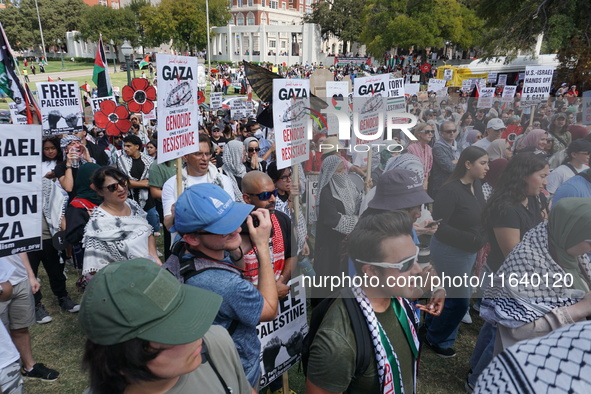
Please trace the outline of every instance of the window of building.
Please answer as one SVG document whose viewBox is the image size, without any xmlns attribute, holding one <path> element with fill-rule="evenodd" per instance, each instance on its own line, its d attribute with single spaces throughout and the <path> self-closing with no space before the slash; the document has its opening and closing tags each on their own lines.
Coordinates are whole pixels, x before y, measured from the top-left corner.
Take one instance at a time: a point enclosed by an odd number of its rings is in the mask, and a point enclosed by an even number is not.
<svg viewBox="0 0 591 394">
<path fill-rule="evenodd" d="M 243 26 L 244 24 L 244 16 L 242 14 L 238 14 L 236 18 L 236 25 L 239 26 Z"/>
<path fill-rule="evenodd" d="M 251 12 L 250 11 L 247 15 L 247 25 L 251 26 L 254 25 L 255 25 L 255 21 L 254 14 Z"/>
<path fill-rule="evenodd" d="M 242 7 L 243 5 L 243 0 L 237 0 L 237 5 L 238 7 Z"/>
<path fill-rule="evenodd" d="M 261 17 L 261 25 L 266 25 L 267 23 L 267 18 L 264 12 L 263 14 L 262 12 Z"/>
<path fill-rule="evenodd" d="M 253 0 L 248 0 L 248 6 L 251 7 L 253 6 Z"/>
<path fill-rule="evenodd" d="M 270 8 L 274 9 L 278 9 L 278 1 L 276 0 L 270 0 Z"/>
<path fill-rule="evenodd" d="M 281 41 L 281 49 L 285 49 L 286 47 L 286 43 L 285 41 Z"/>
<path fill-rule="evenodd" d="M 269 43 L 269 47 L 272 48 L 276 48 L 276 41 L 274 40 L 270 40 Z"/>
<path fill-rule="evenodd" d="M 266 0 L 261 0 L 261 4 L 263 8 L 264 7 L 266 6 Z"/>
</svg>

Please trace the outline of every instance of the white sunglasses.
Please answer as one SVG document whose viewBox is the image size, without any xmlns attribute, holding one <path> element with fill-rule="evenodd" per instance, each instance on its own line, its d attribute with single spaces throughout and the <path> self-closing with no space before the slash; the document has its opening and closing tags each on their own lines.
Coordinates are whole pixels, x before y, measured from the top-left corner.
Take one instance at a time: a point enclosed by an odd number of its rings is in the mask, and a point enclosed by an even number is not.
<svg viewBox="0 0 591 394">
<path fill-rule="evenodd" d="M 380 267 L 387 268 L 393 268 L 398 269 L 402 272 L 408 271 L 413 265 L 417 261 L 420 249 L 417 245 L 416 247 L 416 251 L 415 255 L 402 260 L 398 263 L 382 262 L 369 262 L 357 259 L 356 261 L 363 264 L 367 264 Z"/>
</svg>

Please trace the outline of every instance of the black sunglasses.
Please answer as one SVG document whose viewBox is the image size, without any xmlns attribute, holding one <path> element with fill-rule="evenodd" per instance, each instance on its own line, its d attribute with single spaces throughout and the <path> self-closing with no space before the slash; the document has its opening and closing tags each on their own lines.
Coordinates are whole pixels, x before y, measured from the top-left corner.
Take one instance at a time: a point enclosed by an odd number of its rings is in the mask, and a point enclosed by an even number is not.
<svg viewBox="0 0 591 394">
<path fill-rule="evenodd" d="M 257 194 L 253 193 L 246 193 L 251 196 L 256 196 L 259 200 L 263 201 L 267 201 L 268 200 L 273 196 L 277 197 L 278 193 L 278 191 L 276 188 L 275 190 L 271 192 L 267 191 L 268 192 L 262 192 Z"/>
<path fill-rule="evenodd" d="M 260 150 L 260 148 L 256 147 L 258 148 L 248 148 L 248 152 L 250 153 L 255 152 L 259 152 Z"/>
<path fill-rule="evenodd" d="M 453 133 L 457 132 L 457 129 L 453 129 L 449 130 L 442 130 L 443 133 Z"/>
<path fill-rule="evenodd" d="M 112 193 L 116 191 L 118 188 L 118 186 L 120 186 L 124 189 L 126 189 L 128 185 L 128 181 L 125 179 L 123 179 L 119 181 L 119 182 L 108 185 L 102 188 L 109 190 L 108 191 Z"/>
</svg>

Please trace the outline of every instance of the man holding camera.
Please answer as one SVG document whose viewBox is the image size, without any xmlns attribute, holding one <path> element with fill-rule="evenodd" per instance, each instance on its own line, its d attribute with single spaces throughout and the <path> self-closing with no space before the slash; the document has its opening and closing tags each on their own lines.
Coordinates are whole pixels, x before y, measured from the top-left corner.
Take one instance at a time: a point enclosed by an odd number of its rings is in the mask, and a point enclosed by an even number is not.
<svg viewBox="0 0 591 394">
<path fill-rule="evenodd" d="M 257 390 L 261 372 L 259 358 L 261 348 L 256 329 L 257 324 L 261 321 L 271 321 L 277 316 L 278 298 L 268 243 L 272 226 L 269 211 L 265 209 L 252 210 L 254 206 L 235 202 L 231 196 L 218 186 L 208 183 L 202 183 L 188 188 L 178 199 L 175 206 L 174 226 L 170 229 L 181 235 L 188 253 L 180 258 L 181 271 L 186 284 L 212 291 L 222 296 L 223 302 L 213 324 L 224 326 L 232 336 L 249 382 Z M 246 220 L 250 241 L 257 249 L 259 263 L 258 270 L 258 291 L 252 283 L 242 278 L 243 271 L 233 263 L 241 254 L 241 226 Z"/>
</svg>

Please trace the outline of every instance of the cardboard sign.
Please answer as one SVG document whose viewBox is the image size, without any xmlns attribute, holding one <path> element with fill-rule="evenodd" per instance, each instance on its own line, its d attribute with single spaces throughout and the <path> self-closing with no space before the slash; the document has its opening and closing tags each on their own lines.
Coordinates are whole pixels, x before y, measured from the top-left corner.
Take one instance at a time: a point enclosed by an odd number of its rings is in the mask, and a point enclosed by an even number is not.
<svg viewBox="0 0 591 394">
<path fill-rule="evenodd" d="M 273 79 L 273 113 L 276 147 L 277 168 L 281 169 L 301 163 L 309 159 L 309 148 L 308 131 L 311 125 L 311 119 L 309 114 L 310 100 L 310 80 L 298 79 Z"/>
<path fill-rule="evenodd" d="M 37 98 L 42 117 L 42 131 L 44 136 L 74 133 L 83 130 L 82 113 L 82 109 L 80 97 L 80 91 L 77 82 L 72 82 L 61 81 L 57 82 L 40 82 L 36 84 L 37 88 Z"/>
<path fill-rule="evenodd" d="M 26 125 L 27 123 L 27 117 L 19 113 L 16 103 L 12 102 L 10 102 L 9 104 L 8 102 L 12 123 L 16 125 Z"/>
<path fill-rule="evenodd" d="M 521 93 L 521 102 L 522 106 L 527 106 L 536 105 L 548 99 L 550 93 L 554 70 L 554 66 L 527 66 L 526 69 L 523 89 Z"/>
<path fill-rule="evenodd" d="M 302 342 L 308 331 L 306 304 L 306 293 L 303 282 L 303 275 L 292 279 L 288 284 L 291 288 L 287 298 L 279 301 L 279 314 L 273 321 L 261 323 L 256 327 L 261 346 L 261 371 L 260 388 L 265 387 L 299 362 Z"/>
<path fill-rule="evenodd" d="M 477 104 L 477 108 L 491 108 L 493 105 L 494 98 L 495 88 L 481 88 L 479 92 L 479 95 Z"/>
<path fill-rule="evenodd" d="M 157 68 L 158 100 L 157 113 L 159 122 L 158 135 L 158 163 L 162 163 L 199 150 L 198 133 L 198 116 L 199 112 L 197 101 L 197 57 L 173 56 L 158 53 L 156 56 L 157 60 Z"/>
<path fill-rule="evenodd" d="M 42 144 L 41 125 L 3 125 L 0 129 L 0 182 L 0 257 L 23 252 L 41 250 L 42 214 L 42 186 L 41 161 Z"/>
<path fill-rule="evenodd" d="M 213 111 L 217 110 L 221 108 L 222 108 L 222 99 L 223 93 L 221 92 L 214 92 L 210 93 L 210 110 Z"/>
<path fill-rule="evenodd" d="M 252 102 L 250 101 L 237 99 L 230 102 L 230 109 L 231 119 L 236 120 L 240 120 L 249 117 L 252 113 Z"/>
</svg>

